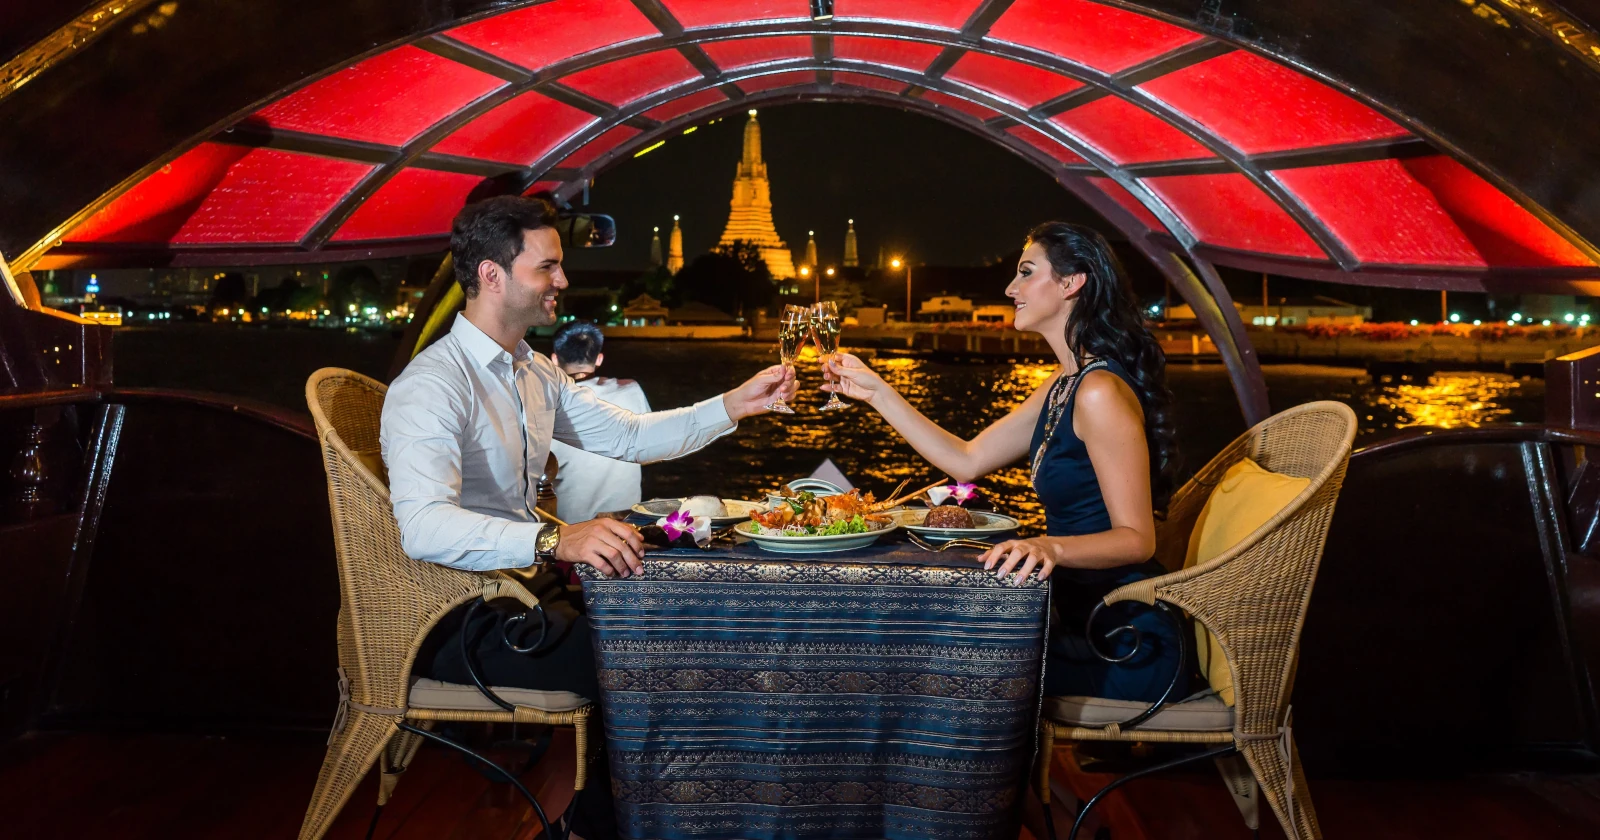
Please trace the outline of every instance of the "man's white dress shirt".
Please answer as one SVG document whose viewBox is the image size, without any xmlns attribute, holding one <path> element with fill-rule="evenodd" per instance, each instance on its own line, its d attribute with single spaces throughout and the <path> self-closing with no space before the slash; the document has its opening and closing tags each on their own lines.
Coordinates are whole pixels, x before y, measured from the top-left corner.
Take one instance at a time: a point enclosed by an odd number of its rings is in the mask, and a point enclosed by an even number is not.
<svg viewBox="0 0 1600 840">
<path fill-rule="evenodd" d="M 551 450 L 560 464 L 554 480 L 558 517 L 569 522 L 587 521 L 600 513 L 627 510 L 641 500 L 642 471 L 638 464 L 608 458 L 570 446 L 559 441 L 552 441 Z M 600 377 L 594 377 L 575 382 L 577 386 L 591 391 L 602 401 L 636 414 L 647 414 L 651 409 L 642 388 L 634 381 Z"/>
<path fill-rule="evenodd" d="M 537 484 L 553 439 L 610 458 L 645 463 L 681 456 L 704 446 L 735 428 L 719 395 L 685 408 L 639 415 L 608 404 L 575 383 L 550 360 L 520 340 L 514 354 L 506 351 L 462 315 L 458 315 L 450 332 L 412 360 L 388 390 L 382 414 L 380 438 L 393 506 L 406 554 L 416 559 L 471 570 L 526 567 L 535 560 Z"/>
</svg>

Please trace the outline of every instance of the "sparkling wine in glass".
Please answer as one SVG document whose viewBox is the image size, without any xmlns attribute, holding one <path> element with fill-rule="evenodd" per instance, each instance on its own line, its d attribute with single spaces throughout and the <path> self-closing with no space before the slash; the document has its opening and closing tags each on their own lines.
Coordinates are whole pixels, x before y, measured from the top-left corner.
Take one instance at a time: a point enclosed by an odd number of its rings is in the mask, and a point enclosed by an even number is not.
<svg viewBox="0 0 1600 840">
<path fill-rule="evenodd" d="M 779 323 L 779 353 L 781 362 L 785 368 L 792 369 L 801 348 L 809 336 L 811 327 L 808 310 L 804 307 L 789 305 L 784 307 Z M 774 401 L 765 407 L 769 410 L 777 413 L 794 414 L 794 410 L 784 402 L 780 394 Z"/>
<path fill-rule="evenodd" d="M 813 305 L 811 309 L 811 333 L 819 353 L 821 364 L 825 365 L 837 354 L 842 327 L 836 303 L 831 301 L 823 301 Z M 850 406 L 841 400 L 837 392 L 833 392 L 829 401 L 819 408 L 823 411 L 829 411 L 846 409 Z"/>
</svg>

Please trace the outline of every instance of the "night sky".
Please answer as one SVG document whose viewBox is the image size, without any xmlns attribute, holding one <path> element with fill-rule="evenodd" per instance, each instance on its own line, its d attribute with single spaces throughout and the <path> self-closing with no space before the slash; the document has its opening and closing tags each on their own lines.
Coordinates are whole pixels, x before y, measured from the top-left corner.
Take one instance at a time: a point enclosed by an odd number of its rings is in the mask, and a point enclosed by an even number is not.
<svg viewBox="0 0 1600 840">
<path fill-rule="evenodd" d="M 880 246 L 928 265 L 982 265 L 1020 248 L 1028 227 L 1051 218 L 1088 223 L 1113 236 L 1116 231 L 1036 167 L 998 145 L 928 117 L 879 106 L 809 103 L 761 108 L 759 116 L 774 205 L 775 227 L 798 258 L 803 255 L 807 230 L 816 230 L 821 263 L 841 262 L 847 218 L 855 220 L 862 263 L 874 264 Z M 661 226 L 664 252 L 674 213 L 682 215 L 686 261 L 714 247 L 726 222 L 746 118 L 741 112 L 672 139 L 642 157 L 626 160 L 599 174 L 590 195 L 590 209 L 614 215 L 620 228 L 616 247 L 568 254 L 569 268 L 642 269 L 648 264 L 651 227 Z"/>
</svg>

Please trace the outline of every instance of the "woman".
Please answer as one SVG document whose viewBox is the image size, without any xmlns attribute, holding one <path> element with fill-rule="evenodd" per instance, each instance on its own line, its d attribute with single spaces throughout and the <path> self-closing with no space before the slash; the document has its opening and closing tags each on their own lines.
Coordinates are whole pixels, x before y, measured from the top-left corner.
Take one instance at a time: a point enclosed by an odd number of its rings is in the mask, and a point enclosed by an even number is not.
<svg viewBox="0 0 1600 840">
<path fill-rule="evenodd" d="M 1046 694 L 1156 701 L 1178 671 L 1181 696 L 1189 668 L 1179 660 L 1178 631 L 1147 607 L 1104 609 L 1096 624 L 1097 638 L 1119 625 L 1132 623 L 1144 638 L 1133 658 L 1113 666 L 1089 649 L 1083 630 L 1091 609 L 1111 588 L 1165 572 L 1155 560 L 1155 510 L 1167 504 L 1176 454 L 1163 352 L 1146 326 L 1118 260 L 1100 234 L 1081 226 L 1051 221 L 1030 231 L 1016 274 L 1005 293 L 1016 302 L 1015 328 L 1042 334 L 1059 360 L 1060 370 L 1022 404 L 969 441 L 956 437 L 925 417 L 854 355 L 841 354 L 827 366 L 825 388 L 870 404 L 930 462 L 959 481 L 969 481 L 1027 456 L 1032 482 L 1046 513 L 1047 536 L 1001 542 L 979 557 L 985 568 L 1019 583 L 1031 575 L 1050 579 L 1060 623 L 1050 642 L 1044 683 Z M 1133 649 L 1133 633 L 1123 633 L 1099 644 L 1107 654 L 1122 655 Z"/>
</svg>

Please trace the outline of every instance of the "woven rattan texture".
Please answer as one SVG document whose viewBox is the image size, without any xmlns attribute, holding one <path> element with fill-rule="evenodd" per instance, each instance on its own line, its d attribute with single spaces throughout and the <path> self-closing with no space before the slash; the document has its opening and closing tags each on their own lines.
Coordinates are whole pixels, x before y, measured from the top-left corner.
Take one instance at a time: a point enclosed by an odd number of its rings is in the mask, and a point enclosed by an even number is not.
<svg viewBox="0 0 1600 840">
<path fill-rule="evenodd" d="M 1234 741 L 1248 761 L 1288 836 L 1319 839 L 1321 835 L 1292 735 L 1281 731 L 1292 687 L 1301 630 L 1355 434 L 1357 418 L 1347 405 L 1327 401 L 1302 405 L 1269 418 L 1233 442 L 1178 491 L 1158 532 L 1158 558 L 1173 573 L 1118 589 L 1105 600 L 1163 601 L 1184 609 L 1219 639 L 1233 672 L 1236 697 Z M 1246 456 L 1268 470 L 1311 479 L 1305 491 L 1257 531 L 1217 558 L 1190 569 L 1181 569 L 1191 531 L 1210 493 L 1228 469 Z M 1046 722 L 1047 738 L 1187 743 L 1227 741 L 1204 733 L 1091 730 Z M 1285 746 L 1292 755 L 1294 801 L 1292 826 L 1287 799 L 1290 764 L 1283 756 Z"/>
</svg>

